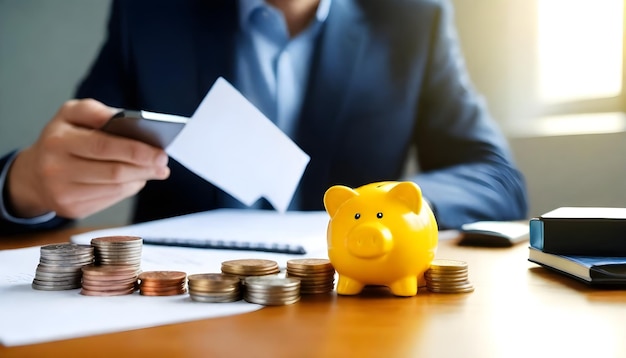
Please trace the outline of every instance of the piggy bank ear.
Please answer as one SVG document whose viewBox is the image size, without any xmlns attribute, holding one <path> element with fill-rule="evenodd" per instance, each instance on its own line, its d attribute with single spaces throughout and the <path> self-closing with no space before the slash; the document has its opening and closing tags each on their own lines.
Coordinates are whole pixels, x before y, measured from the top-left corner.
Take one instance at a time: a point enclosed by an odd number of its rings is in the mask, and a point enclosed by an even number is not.
<svg viewBox="0 0 626 358">
<path fill-rule="evenodd" d="M 410 208 L 413 212 L 418 213 L 420 212 L 422 204 L 422 195 L 421 190 L 418 185 L 412 182 L 407 181 L 405 182 L 400 182 L 389 191 L 388 194 L 391 197 L 402 202 Z"/>
<path fill-rule="evenodd" d="M 331 187 L 325 192 L 323 200 L 326 210 L 332 218 L 333 217 L 341 205 L 350 199 L 354 197 L 359 195 L 356 191 L 346 186 L 336 185 Z"/>
</svg>

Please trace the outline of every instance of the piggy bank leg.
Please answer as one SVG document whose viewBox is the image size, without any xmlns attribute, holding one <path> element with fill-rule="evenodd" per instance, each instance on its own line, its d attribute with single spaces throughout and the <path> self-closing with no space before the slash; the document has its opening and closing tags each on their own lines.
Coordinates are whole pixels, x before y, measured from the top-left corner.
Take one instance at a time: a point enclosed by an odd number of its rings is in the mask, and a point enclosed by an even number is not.
<svg viewBox="0 0 626 358">
<path fill-rule="evenodd" d="M 421 274 L 418 278 L 418 287 L 426 287 L 427 284 L 426 281 L 425 277 L 422 275 Z"/>
<path fill-rule="evenodd" d="M 351 278 L 345 276 L 339 275 L 338 279 L 337 288 L 337 293 L 343 295 L 355 295 L 361 292 L 365 285 L 362 283 Z"/>
<path fill-rule="evenodd" d="M 392 283 L 389 287 L 393 294 L 397 296 L 416 296 L 418 289 L 418 281 L 416 276 L 410 276 L 412 277 L 407 277 L 399 280 Z"/>
</svg>

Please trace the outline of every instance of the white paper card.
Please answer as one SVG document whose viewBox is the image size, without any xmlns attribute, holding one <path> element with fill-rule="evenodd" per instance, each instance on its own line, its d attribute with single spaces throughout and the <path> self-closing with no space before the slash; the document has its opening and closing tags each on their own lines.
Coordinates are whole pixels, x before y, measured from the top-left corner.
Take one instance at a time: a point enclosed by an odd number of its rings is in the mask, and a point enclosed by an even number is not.
<svg viewBox="0 0 626 358">
<path fill-rule="evenodd" d="M 304 171 L 310 159 L 297 145 L 221 76 L 212 87 L 187 124 L 167 149 L 168 154 L 193 172 L 222 189 L 249 207 L 260 198 L 264 197 L 280 212 L 286 212 Z"/>
</svg>

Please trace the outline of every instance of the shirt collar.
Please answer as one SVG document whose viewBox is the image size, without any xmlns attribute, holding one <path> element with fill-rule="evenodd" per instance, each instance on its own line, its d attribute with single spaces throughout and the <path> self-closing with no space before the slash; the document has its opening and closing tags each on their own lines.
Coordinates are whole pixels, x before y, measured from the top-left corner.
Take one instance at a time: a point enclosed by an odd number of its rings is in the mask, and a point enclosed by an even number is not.
<svg viewBox="0 0 626 358">
<path fill-rule="evenodd" d="M 249 23 L 251 14 L 257 9 L 269 6 L 264 0 L 239 0 L 239 18 L 240 28 L 246 31 L 249 29 Z M 320 0 L 316 13 L 315 17 L 315 21 L 321 24 L 326 21 L 329 13 L 332 0 Z"/>
</svg>

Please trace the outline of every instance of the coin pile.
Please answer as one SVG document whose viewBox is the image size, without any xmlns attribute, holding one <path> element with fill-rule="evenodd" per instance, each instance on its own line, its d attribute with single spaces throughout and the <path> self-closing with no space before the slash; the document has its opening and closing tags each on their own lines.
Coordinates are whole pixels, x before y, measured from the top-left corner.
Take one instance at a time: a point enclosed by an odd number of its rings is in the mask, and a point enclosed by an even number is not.
<svg viewBox="0 0 626 358">
<path fill-rule="evenodd" d="M 432 261 L 429 269 L 425 272 L 424 276 L 426 280 L 426 284 L 429 291 L 439 293 L 468 293 L 474 291 L 474 286 L 468 281 L 468 264 L 463 261 L 443 259 L 436 259 Z"/>
<path fill-rule="evenodd" d="M 186 273 L 179 271 L 146 271 L 139 274 L 138 278 L 140 283 L 139 286 L 140 294 L 148 296 L 167 296 L 178 295 L 186 293 Z"/>
<path fill-rule="evenodd" d="M 268 276 L 250 276 L 245 278 L 245 288 L 244 299 L 249 302 L 264 305 L 290 305 L 300 300 L 300 280 L 294 278 L 282 277 L 274 275 Z"/>
<path fill-rule="evenodd" d="M 143 241 L 141 237 L 131 236 L 109 236 L 91 239 L 91 244 L 95 249 L 95 259 L 97 265 L 107 266 L 111 265 L 134 266 L 138 272 L 140 269 Z"/>
<path fill-rule="evenodd" d="M 287 269 L 286 276 L 301 280 L 300 295 L 328 293 L 334 290 L 334 281 L 335 271 L 329 259 L 319 259 L 311 258 L 309 259 L 295 259 L 287 261 Z"/>
<path fill-rule="evenodd" d="M 217 273 L 208 273 L 204 274 L 196 274 L 188 276 L 188 287 L 190 296 L 192 300 L 200 302 L 233 302 L 241 299 L 241 281 L 239 277 Z"/>
<path fill-rule="evenodd" d="M 114 266 L 87 266 L 82 268 L 82 289 L 80 294 L 90 296 L 114 296 L 131 294 L 136 290 L 137 274 L 136 266 L 128 266 L 116 265 Z"/>
<path fill-rule="evenodd" d="M 93 264 L 94 260 L 94 249 L 88 245 L 81 245 L 69 243 L 45 245 L 40 250 L 40 260 L 36 270 L 35 277 L 32 283 L 32 289 L 51 291 L 75 289 L 81 287 L 81 278 L 82 274 L 81 267 Z"/>
<path fill-rule="evenodd" d="M 221 269 L 222 273 L 229 275 L 239 276 L 240 278 L 244 278 L 248 276 L 259 276 L 276 274 L 280 272 L 278 263 L 272 260 L 258 259 L 242 259 L 238 260 L 222 261 Z"/>
</svg>

